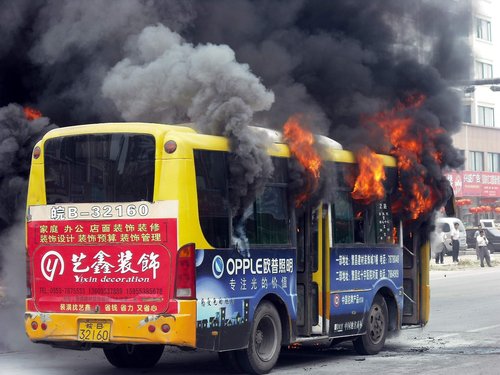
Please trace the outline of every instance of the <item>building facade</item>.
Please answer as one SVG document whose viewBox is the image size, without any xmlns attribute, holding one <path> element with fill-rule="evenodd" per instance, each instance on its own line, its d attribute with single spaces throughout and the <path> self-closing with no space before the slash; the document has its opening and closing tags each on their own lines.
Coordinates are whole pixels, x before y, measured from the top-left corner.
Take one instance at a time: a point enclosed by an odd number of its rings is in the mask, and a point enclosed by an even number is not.
<svg viewBox="0 0 500 375">
<path fill-rule="evenodd" d="M 494 218 L 500 221 L 500 0 L 476 0 L 472 8 L 472 28 L 469 39 L 472 50 L 472 70 L 470 75 L 471 81 L 481 81 L 486 84 L 473 84 L 462 88 L 463 92 L 463 100 L 464 122 L 460 132 L 453 136 L 454 145 L 463 152 L 465 163 L 462 170 L 446 173 L 453 187 L 459 210 L 459 215 L 466 225 L 477 225 L 479 218 Z"/>
</svg>

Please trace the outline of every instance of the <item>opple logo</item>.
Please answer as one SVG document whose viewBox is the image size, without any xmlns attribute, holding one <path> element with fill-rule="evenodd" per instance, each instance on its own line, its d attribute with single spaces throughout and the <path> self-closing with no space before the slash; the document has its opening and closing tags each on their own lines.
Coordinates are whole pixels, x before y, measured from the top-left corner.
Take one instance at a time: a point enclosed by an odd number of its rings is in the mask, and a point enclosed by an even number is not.
<svg viewBox="0 0 500 375">
<path fill-rule="evenodd" d="M 212 270 L 213 274 L 216 279 L 220 279 L 222 276 L 224 272 L 224 262 L 221 256 L 218 255 L 214 257 L 212 264 Z"/>
<path fill-rule="evenodd" d="M 59 267 L 59 275 L 62 275 L 64 271 L 64 261 L 62 257 L 57 251 L 51 250 L 44 255 L 41 260 L 41 270 L 43 275 L 48 281 L 52 281 Z"/>
</svg>

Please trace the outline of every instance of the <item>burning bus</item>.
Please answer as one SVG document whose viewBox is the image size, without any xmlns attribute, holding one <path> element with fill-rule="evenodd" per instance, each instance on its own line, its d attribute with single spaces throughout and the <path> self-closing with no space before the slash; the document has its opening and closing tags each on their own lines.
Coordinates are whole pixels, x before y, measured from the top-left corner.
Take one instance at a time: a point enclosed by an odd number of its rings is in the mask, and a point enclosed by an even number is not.
<svg viewBox="0 0 500 375">
<path fill-rule="evenodd" d="M 236 192 L 238 180 L 249 176 L 237 173 L 232 143 L 225 137 L 200 133 L 188 125 L 168 125 L 144 123 L 97 124 L 61 128 L 48 132 L 33 150 L 27 202 L 27 288 L 25 328 L 31 341 L 75 349 L 102 348 L 109 362 L 118 367 L 151 367 L 160 359 L 165 345 L 218 351 L 222 361 L 235 370 L 259 374 L 269 372 L 276 363 L 282 346 L 320 343 L 328 345 L 351 339 L 358 353 L 376 354 L 383 348 L 388 332 L 397 330 L 403 325 L 425 325 L 429 316 L 429 256 L 428 231 L 418 225 L 418 215 L 406 218 L 398 214 L 405 191 L 400 184 L 401 157 L 371 153 L 368 149 L 353 153 L 329 138 L 314 136 L 302 127 L 296 117 L 289 120 L 281 133 L 260 128 L 249 129 L 256 139 L 266 140 L 265 152 L 270 162 L 270 176 L 254 191 Z M 247 200 L 235 209 L 233 197 Z"/>
</svg>

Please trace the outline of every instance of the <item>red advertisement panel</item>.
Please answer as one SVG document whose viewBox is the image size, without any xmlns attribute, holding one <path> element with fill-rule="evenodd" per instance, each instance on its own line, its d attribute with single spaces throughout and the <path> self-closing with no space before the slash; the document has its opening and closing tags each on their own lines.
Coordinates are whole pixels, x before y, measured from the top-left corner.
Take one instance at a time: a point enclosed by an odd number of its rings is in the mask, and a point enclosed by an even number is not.
<svg viewBox="0 0 500 375">
<path fill-rule="evenodd" d="M 32 221 L 28 223 L 28 237 L 32 276 L 32 293 L 38 311 L 63 312 L 93 312 L 121 314 L 140 313 L 158 313 L 166 310 L 172 283 L 171 279 L 177 248 L 177 218 L 148 218 L 134 219 L 125 218 L 109 220 L 48 220 Z"/>
</svg>

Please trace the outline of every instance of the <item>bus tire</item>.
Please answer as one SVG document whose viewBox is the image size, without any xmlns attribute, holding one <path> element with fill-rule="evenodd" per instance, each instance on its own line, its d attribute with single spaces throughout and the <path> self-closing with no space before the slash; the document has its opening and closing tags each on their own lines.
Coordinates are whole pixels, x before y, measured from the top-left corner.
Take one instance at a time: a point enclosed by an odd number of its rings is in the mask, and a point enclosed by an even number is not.
<svg viewBox="0 0 500 375">
<path fill-rule="evenodd" d="M 118 368 L 146 368 L 153 367 L 158 362 L 162 355 L 164 349 L 164 345 L 141 345 L 121 344 L 111 348 L 103 348 L 104 353 L 108 361 L 114 366 Z"/>
<path fill-rule="evenodd" d="M 264 301 L 260 303 L 255 312 L 250 334 L 249 343 L 248 348 L 237 351 L 237 356 L 239 364 L 245 372 L 255 374 L 266 374 L 274 367 L 278 359 L 281 349 L 282 329 L 279 315 L 273 304 L 267 301 Z"/>
<path fill-rule="evenodd" d="M 226 369 L 231 373 L 238 374 L 243 373 L 243 370 L 238 361 L 237 355 L 237 351 L 234 350 L 230 351 L 218 352 L 218 355 L 220 360 Z"/>
<path fill-rule="evenodd" d="M 356 338 L 353 343 L 355 349 L 358 354 L 367 355 L 371 355 L 379 353 L 384 346 L 388 330 L 388 309 L 385 300 L 381 295 L 377 294 L 374 299 L 369 311 L 365 319 L 365 326 L 366 330 L 365 334 Z"/>
</svg>

